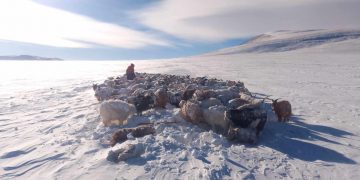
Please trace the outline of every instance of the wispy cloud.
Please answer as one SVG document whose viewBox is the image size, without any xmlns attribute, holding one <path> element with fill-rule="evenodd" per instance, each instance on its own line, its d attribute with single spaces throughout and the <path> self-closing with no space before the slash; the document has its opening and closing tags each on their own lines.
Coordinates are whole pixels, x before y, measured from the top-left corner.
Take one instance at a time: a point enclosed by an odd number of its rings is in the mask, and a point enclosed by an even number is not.
<svg viewBox="0 0 360 180">
<path fill-rule="evenodd" d="M 0 1 L 0 21 L 1 25 L 0 32 L 0 39 L 45 45 L 58 47 L 81 48 L 85 48 L 92 47 L 97 45 L 124 48 L 138 48 L 151 45 L 164 46 L 171 46 L 167 41 L 140 31 L 133 30 L 128 28 L 113 24 L 101 22 L 87 17 L 57 9 L 41 5 L 28 0 L 13 0 L 5 1 Z"/>
<path fill-rule="evenodd" d="M 315 1 L 311 0 L 240 0 L 236 1 L 232 0 L 164 0 L 132 14 L 142 23 L 150 27 L 187 40 L 208 41 L 221 41 L 229 39 L 243 37 L 256 34 L 284 29 L 303 29 L 326 28 L 332 29 L 345 28 L 360 28 L 360 12 L 358 8 L 360 4 L 359 0 L 319 0 Z"/>
</svg>

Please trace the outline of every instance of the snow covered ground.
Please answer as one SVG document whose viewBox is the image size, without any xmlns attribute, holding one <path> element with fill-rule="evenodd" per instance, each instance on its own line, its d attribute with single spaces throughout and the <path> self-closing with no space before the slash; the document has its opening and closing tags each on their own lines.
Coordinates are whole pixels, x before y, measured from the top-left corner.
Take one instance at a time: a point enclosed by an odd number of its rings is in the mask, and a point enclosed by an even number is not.
<svg viewBox="0 0 360 180">
<path fill-rule="evenodd" d="M 135 61 L 137 71 L 153 73 L 186 74 L 193 76 L 206 76 L 243 81 L 249 91 L 283 98 L 289 100 L 292 104 L 294 114 L 290 123 L 268 122 L 257 145 L 230 144 L 223 137 L 187 123 L 176 125 L 160 125 L 156 127 L 157 135 L 131 140 L 126 143 L 134 143 L 145 148 L 145 153 L 140 157 L 116 164 L 107 161 L 106 156 L 110 149 L 105 142 L 116 128 L 107 128 L 102 125 L 97 108 L 99 104 L 93 95 L 92 83 L 101 82 L 108 77 L 123 74 L 129 62 L 123 61 L 70 61 L 48 62 L 0 61 L 0 179 L 141 179 L 242 179 L 360 179 L 360 173 L 360 92 L 360 39 L 351 38 L 347 40 L 323 43 L 305 48 L 287 49 L 292 51 L 281 51 L 262 53 L 214 53 L 196 57 L 165 60 Z M 159 113 L 166 119 L 171 119 L 177 112 L 176 108 L 160 112 L 149 112 L 144 118 L 155 119 L 159 117 Z M 281 32 L 278 39 L 285 36 Z"/>
</svg>

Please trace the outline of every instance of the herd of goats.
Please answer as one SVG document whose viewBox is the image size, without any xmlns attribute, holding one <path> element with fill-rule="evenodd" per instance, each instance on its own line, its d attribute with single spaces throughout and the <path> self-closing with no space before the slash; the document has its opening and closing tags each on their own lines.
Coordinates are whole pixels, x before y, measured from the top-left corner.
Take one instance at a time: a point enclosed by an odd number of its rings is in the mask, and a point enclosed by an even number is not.
<svg viewBox="0 0 360 180">
<path fill-rule="evenodd" d="M 274 100 L 267 97 L 254 97 L 245 87 L 242 82 L 220 80 L 215 78 L 182 76 L 175 75 L 159 74 L 137 73 L 135 80 L 127 80 L 126 76 L 110 77 L 101 84 L 94 84 L 95 97 L 101 102 L 99 110 L 101 118 L 105 126 L 118 125 L 125 125 L 131 116 L 142 116 L 142 112 L 152 109 L 156 109 L 179 108 L 179 115 L 185 120 L 194 124 L 205 124 L 215 132 L 223 135 L 232 141 L 236 141 L 250 143 L 255 143 L 262 131 L 268 118 L 268 111 L 271 106 L 270 111 L 274 111 L 279 121 L 284 122 L 288 121 L 291 114 L 291 106 L 289 102 L 285 100 Z M 118 142 L 125 141 L 130 132 L 135 137 L 140 137 L 149 134 L 154 134 L 156 130 L 150 125 L 143 125 L 133 128 L 121 128 L 112 135 L 111 145 L 115 145 Z M 271 100 L 269 104 L 265 100 Z"/>
</svg>

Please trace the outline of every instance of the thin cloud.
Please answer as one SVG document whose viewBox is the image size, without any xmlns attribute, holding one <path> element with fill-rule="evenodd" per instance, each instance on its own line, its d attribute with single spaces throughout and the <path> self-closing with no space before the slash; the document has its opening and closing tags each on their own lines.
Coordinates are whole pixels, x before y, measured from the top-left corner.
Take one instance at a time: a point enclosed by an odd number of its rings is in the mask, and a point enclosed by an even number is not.
<svg viewBox="0 0 360 180">
<path fill-rule="evenodd" d="M 7 1 L 0 1 L 0 21 L 1 25 L 0 32 L 0 39 L 30 43 L 57 47 L 80 48 L 87 48 L 97 46 L 96 45 L 123 48 L 139 48 L 152 45 L 163 46 L 171 46 L 167 41 L 148 34 L 117 25 L 101 22 L 87 17 L 57 9 L 41 5 L 31 1 L 25 0 L 11 0 Z"/>
<path fill-rule="evenodd" d="M 266 32 L 284 29 L 314 29 L 323 28 L 327 29 L 352 28 L 360 28 L 360 12 L 358 8 L 360 4 L 359 0 L 320 0 L 316 1 L 310 0 L 271 0 L 238 0 L 240 1 L 228 0 L 164 0 L 144 9 L 134 12 L 134 16 L 143 24 L 154 29 L 164 32 L 183 39 L 194 41 L 208 41 L 213 42 L 236 38 L 239 38 Z"/>
</svg>

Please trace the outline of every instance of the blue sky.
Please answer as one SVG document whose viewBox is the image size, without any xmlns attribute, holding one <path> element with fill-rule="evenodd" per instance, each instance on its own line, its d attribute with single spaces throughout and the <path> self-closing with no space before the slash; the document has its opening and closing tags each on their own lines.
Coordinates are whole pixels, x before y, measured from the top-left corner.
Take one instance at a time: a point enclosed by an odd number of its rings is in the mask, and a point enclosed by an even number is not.
<svg viewBox="0 0 360 180">
<path fill-rule="evenodd" d="M 0 32 L 0 55 L 12 55 L 27 54 L 68 59 L 147 59 L 181 57 L 204 53 L 225 47 L 241 44 L 249 38 L 262 33 L 285 29 L 297 30 L 312 29 L 329 29 L 360 28 L 360 14 L 358 10 L 360 4 L 359 0 L 319 0 L 315 2 L 308 0 L 274 0 L 270 2 L 266 0 L 244 0 L 240 1 L 226 0 L 152 0 L 16 0 L 0 2 L 0 21 L 2 25 Z"/>
</svg>

